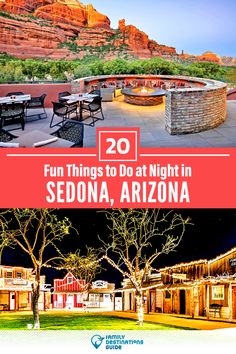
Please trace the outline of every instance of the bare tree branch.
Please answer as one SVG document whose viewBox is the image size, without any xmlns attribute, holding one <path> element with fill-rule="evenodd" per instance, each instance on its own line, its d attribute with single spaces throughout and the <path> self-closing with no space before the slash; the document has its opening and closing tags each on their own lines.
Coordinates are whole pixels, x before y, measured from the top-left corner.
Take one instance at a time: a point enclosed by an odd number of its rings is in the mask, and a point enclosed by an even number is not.
<svg viewBox="0 0 236 354">
<path fill-rule="evenodd" d="M 190 222 L 189 218 L 184 218 L 179 214 L 170 211 L 164 212 L 159 209 L 155 209 L 151 210 L 147 209 L 115 209 L 111 211 L 106 211 L 106 217 L 109 223 L 108 228 L 110 232 L 108 242 L 100 239 L 105 256 L 104 257 L 108 262 L 112 266 L 121 273 L 124 278 L 128 278 L 135 289 L 138 307 L 139 321 L 142 325 L 143 319 L 142 290 L 145 279 L 151 270 L 158 257 L 163 254 L 168 254 L 176 250 L 182 240 L 186 227 Z"/>
<path fill-rule="evenodd" d="M 68 236 L 73 228 L 71 223 L 68 218 L 59 219 L 53 210 L 45 209 L 8 209 L 0 214 L 0 258 L 5 248 L 9 247 L 13 248 L 18 247 L 29 256 L 34 268 L 35 281 L 32 285 L 32 298 L 35 329 L 40 327 L 39 319 L 38 302 L 40 294 L 40 279 L 42 268 L 47 266 L 51 263 L 61 259 L 63 253 L 60 249 L 60 242 L 67 236 Z"/>
<path fill-rule="evenodd" d="M 84 280 L 84 290 L 86 290 L 94 279 L 97 273 L 98 273 L 102 270 L 100 263 L 101 259 L 100 259 L 97 251 L 92 248 L 88 247 L 86 255 L 81 255 L 80 249 L 74 253 L 70 253 L 62 258 L 59 264 L 60 267 L 65 269 L 73 274 L 75 278 L 80 280 Z"/>
</svg>

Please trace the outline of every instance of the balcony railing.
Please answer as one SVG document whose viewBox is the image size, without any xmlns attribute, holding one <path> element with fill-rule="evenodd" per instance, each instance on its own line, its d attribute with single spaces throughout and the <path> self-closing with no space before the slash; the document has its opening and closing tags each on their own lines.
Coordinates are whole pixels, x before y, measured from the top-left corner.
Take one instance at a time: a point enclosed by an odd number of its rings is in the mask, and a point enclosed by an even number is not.
<svg viewBox="0 0 236 354">
<path fill-rule="evenodd" d="M 11 289 L 20 288 L 31 289 L 31 285 L 34 281 L 34 279 L 30 279 L 14 278 L 0 278 L 0 287 L 1 289 L 8 288 L 13 288 Z M 50 290 L 51 286 L 50 284 L 46 284 L 42 281 L 40 285 L 40 290 L 43 291 Z"/>
<path fill-rule="evenodd" d="M 26 280 L 21 278 L 17 279 L 19 278 L 15 278 L 11 279 L 5 279 L 5 284 L 7 285 L 12 284 L 14 286 L 19 285 L 23 286 L 21 285 L 27 286 L 29 284 L 28 280 Z"/>
<path fill-rule="evenodd" d="M 4 289 L 5 288 L 15 288 L 20 287 L 20 288 L 24 287 L 25 288 L 29 288 L 30 286 L 30 282 L 28 280 L 20 278 L 1 278 L 0 281 L 0 287 Z"/>
</svg>

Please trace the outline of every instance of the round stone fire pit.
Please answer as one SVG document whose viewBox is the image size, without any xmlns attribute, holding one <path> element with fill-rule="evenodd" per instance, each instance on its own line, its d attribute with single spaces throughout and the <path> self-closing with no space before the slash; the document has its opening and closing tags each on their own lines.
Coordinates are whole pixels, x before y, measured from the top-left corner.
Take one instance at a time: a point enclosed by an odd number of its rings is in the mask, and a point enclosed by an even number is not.
<svg viewBox="0 0 236 354">
<path fill-rule="evenodd" d="M 163 97 L 166 95 L 166 91 L 162 90 L 158 88 L 157 89 L 153 88 L 141 87 L 137 87 L 139 88 L 126 88 L 121 91 L 124 96 L 124 101 L 127 103 L 135 105 L 146 106 L 151 106 L 158 105 L 163 103 Z"/>
<path fill-rule="evenodd" d="M 131 88 L 124 88 L 122 91 L 125 97 L 125 101 L 137 105 L 155 105 L 159 104 L 163 101 L 163 97 L 166 96 L 165 103 L 165 127 L 169 134 L 174 135 L 179 134 L 196 133 L 215 128 L 225 121 L 227 116 L 226 101 L 227 85 L 223 82 L 207 79 L 183 76 L 163 75 L 121 75 L 104 75 L 78 79 L 74 81 L 72 91 L 77 92 L 90 91 L 100 87 L 105 84 L 112 85 L 115 91 L 118 89 L 117 96 L 119 95 L 121 86 L 131 86 Z M 166 85 L 166 92 L 157 88 Z"/>
</svg>

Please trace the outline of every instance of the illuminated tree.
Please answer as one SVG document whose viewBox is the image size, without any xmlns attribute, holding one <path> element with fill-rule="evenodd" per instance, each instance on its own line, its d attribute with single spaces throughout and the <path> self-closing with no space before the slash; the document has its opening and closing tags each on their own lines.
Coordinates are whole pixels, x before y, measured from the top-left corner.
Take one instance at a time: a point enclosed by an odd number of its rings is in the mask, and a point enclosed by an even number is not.
<svg viewBox="0 0 236 354">
<path fill-rule="evenodd" d="M 177 247 L 180 243 L 184 234 L 186 226 L 189 222 L 189 218 L 184 219 L 181 215 L 171 211 L 165 212 L 156 209 L 152 210 L 144 209 L 140 210 L 132 209 L 125 210 L 121 208 L 106 212 L 106 216 L 111 225 L 109 226 L 110 233 L 108 241 L 102 240 L 103 248 L 105 254 L 104 259 L 106 259 L 110 265 L 120 272 L 125 279 L 129 279 L 135 290 L 138 318 L 138 324 L 143 325 L 144 314 L 143 299 L 143 286 L 146 278 L 150 273 L 155 262 L 160 255 L 169 253 L 175 251 Z"/>
<path fill-rule="evenodd" d="M 98 256 L 98 252 L 92 248 L 87 248 L 87 252 L 86 255 L 81 255 L 81 251 L 79 250 L 74 253 L 70 253 L 62 258 L 62 260 L 59 265 L 59 268 L 66 269 L 72 273 L 75 277 L 77 279 L 83 280 L 83 290 L 86 291 L 89 287 L 92 281 L 95 277 L 97 273 L 101 272 L 100 260 L 101 260 Z"/>
<path fill-rule="evenodd" d="M 0 266 L 2 263 L 2 256 L 3 252 L 6 247 L 10 248 L 14 248 L 15 243 L 14 242 L 13 240 L 9 238 L 7 234 L 5 232 L 1 232 L 0 235 Z M 0 230 L 4 230 L 5 224 L 5 220 L 1 218 L 0 219 Z"/>
<path fill-rule="evenodd" d="M 43 268 L 52 266 L 58 261 L 65 257 L 59 247 L 61 242 L 65 236 L 68 236 L 72 227 L 71 223 L 67 218 L 59 219 L 55 214 L 53 210 L 45 209 L 9 209 L 0 213 L 0 246 L 1 254 L 5 247 L 17 248 L 25 253 L 31 261 L 33 266 L 34 281 L 32 283 L 32 306 L 34 321 L 34 329 L 40 328 L 39 308 L 38 305 L 40 293 L 40 277 Z"/>
</svg>

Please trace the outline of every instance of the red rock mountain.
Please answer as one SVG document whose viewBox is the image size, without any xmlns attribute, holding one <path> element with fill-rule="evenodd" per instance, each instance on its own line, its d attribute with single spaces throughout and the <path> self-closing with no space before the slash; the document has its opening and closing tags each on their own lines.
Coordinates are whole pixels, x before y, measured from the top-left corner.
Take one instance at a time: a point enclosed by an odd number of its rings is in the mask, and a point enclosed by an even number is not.
<svg viewBox="0 0 236 354">
<path fill-rule="evenodd" d="M 39 7 L 34 11 L 34 15 L 37 17 L 43 18 L 47 20 L 53 21 L 54 24 L 61 23 L 66 23 L 81 27 L 96 28 L 106 28 L 110 29 L 110 21 L 108 17 L 96 11 L 91 4 L 86 6 L 78 1 L 74 0 L 65 1 L 50 1 L 50 3 Z"/>
<path fill-rule="evenodd" d="M 221 57 L 216 54 L 212 52 L 208 51 L 209 52 L 204 52 L 203 54 L 198 56 L 196 55 L 191 55 L 183 53 L 180 56 L 180 58 L 186 61 L 193 62 L 210 62 L 220 64 L 220 65 L 223 64 Z"/>
<path fill-rule="evenodd" d="M 136 26 L 130 25 L 126 26 L 125 19 L 119 21 L 119 30 L 122 35 L 121 39 L 122 43 L 126 45 L 139 57 L 146 57 L 155 56 L 176 56 L 176 51 L 174 47 L 172 47 L 161 45 L 154 41 L 149 39 L 148 35 L 135 27 Z"/>
<path fill-rule="evenodd" d="M 170 58 L 177 55 L 175 48 L 161 45 L 154 41 L 150 40 L 146 34 L 132 25 L 126 26 L 125 20 L 120 20 L 118 29 L 112 29 L 110 26 L 110 21 L 108 17 L 98 12 L 91 4 L 85 5 L 77 0 L 41 0 L 37 1 L 29 0 L 0 0 L 0 52 L 7 53 L 22 58 L 37 58 L 50 57 L 56 59 L 60 59 L 64 58 L 71 59 L 76 57 L 81 58 L 86 55 L 96 55 L 108 58 L 121 57 L 126 57 L 149 58 L 155 56 L 159 56 Z"/>
<path fill-rule="evenodd" d="M 54 24 L 59 23 L 67 23 L 83 27 L 97 27 L 110 28 L 110 21 L 108 17 L 99 13 L 95 10 L 91 4 L 84 6 L 80 1 L 74 0 L 41 0 L 37 1 L 29 0 L 3 0 L 0 4 L 0 10 L 9 12 L 12 14 L 26 14 L 31 15 L 49 20 L 53 22 Z"/>
<path fill-rule="evenodd" d="M 119 20 L 118 30 L 110 28 L 110 21 L 107 16 L 98 12 L 91 4 L 85 5 L 78 0 L 0 0 L 0 53 L 6 53 L 21 58 L 37 58 L 70 59 L 81 58 L 87 55 L 93 55 L 104 58 L 126 57 L 143 58 L 149 58 L 157 56 L 171 60 L 175 59 L 191 61 L 210 61 L 220 63 L 235 64 L 235 59 L 225 57 L 224 60 L 213 53 L 207 52 L 200 56 L 196 56 L 185 54 L 178 55 L 174 47 L 159 44 L 155 41 L 149 39 L 148 35 L 132 25 L 126 25 L 125 20 Z"/>
</svg>

